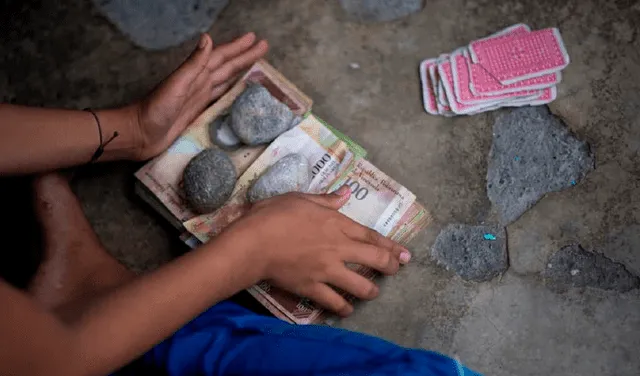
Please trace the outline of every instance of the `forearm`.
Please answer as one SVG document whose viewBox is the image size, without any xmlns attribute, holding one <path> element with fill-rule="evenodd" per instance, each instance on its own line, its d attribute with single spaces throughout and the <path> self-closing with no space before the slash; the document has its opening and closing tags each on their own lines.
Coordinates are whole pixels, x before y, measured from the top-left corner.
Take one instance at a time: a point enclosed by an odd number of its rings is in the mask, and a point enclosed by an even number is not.
<svg viewBox="0 0 640 376">
<path fill-rule="evenodd" d="M 0 104 L 0 175 L 33 173 L 80 165 L 88 162 L 100 144 L 97 124 L 91 113 L 84 111 L 37 108 Z M 120 109 L 97 111 L 102 130 L 103 142 L 107 140 L 117 131 L 119 135 L 105 147 L 105 151 L 99 160 L 104 161 L 130 158 L 135 147 L 135 123 L 137 119 L 135 106 Z"/>
<path fill-rule="evenodd" d="M 129 362 L 169 336 L 200 313 L 216 303 L 254 284 L 260 279 L 262 271 L 257 268 L 258 263 L 250 258 L 249 248 L 241 240 L 232 243 L 211 243 L 182 257 L 152 273 L 139 278 L 96 301 L 73 326 L 74 342 L 82 352 L 80 359 L 91 360 L 89 374 L 103 374 Z"/>
<path fill-rule="evenodd" d="M 246 241 L 233 237 L 234 239 L 210 243 L 162 267 L 156 271 L 140 277 L 95 300 L 75 322 L 66 324 L 42 309 L 28 297 L 0 281 L 0 337 L 12 345 L 0 352 L 0 374 L 25 375 L 101 375 L 109 373 L 133 360 L 173 333 L 212 305 L 256 283 L 262 276 L 262 271 L 251 253 Z"/>
</svg>

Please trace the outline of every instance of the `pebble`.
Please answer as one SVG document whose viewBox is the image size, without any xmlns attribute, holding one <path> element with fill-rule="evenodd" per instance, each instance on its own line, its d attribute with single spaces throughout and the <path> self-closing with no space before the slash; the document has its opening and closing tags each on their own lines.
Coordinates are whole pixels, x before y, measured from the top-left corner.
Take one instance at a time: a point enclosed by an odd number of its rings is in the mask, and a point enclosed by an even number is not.
<svg viewBox="0 0 640 376">
<path fill-rule="evenodd" d="M 301 121 L 301 117 L 294 114 L 286 105 L 274 98 L 264 86 L 257 84 L 250 84 L 236 99 L 232 105 L 231 112 L 230 125 L 234 132 L 243 143 L 249 145 L 258 145 L 270 142 L 284 132 L 290 129 Z"/>
<path fill-rule="evenodd" d="M 450 224 L 440 232 L 431 250 L 432 257 L 447 268 L 454 271 L 464 279 L 479 282 L 491 280 L 508 269 L 508 261 L 506 245 L 506 233 L 504 228 L 489 226 L 474 226 L 462 224 Z M 488 234 L 491 241 L 486 240 Z"/>
<path fill-rule="evenodd" d="M 212 212 L 223 206 L 230 197 L 234 189 L 237 178 L 237 173 L 233 164 L 229 157 L 223 151 L 213 148 L 209 148 L 204 150 L 195 156 L 187 165 L 183 174 L 183 188 L 186 200 L 193 209 L 199 213 L 203 214 Z"/>
<path fill-rule="evenodd" d="M 218 117 L 209 124 L 209 136 L 212 143 L 227 151 L 232 151 L 238 149 L 242 144 L 241 140 L 234 133 L 229 124 L 229 115 L 224 115 Z"/>
<path fill-rule="evenodd" d="M 493 129 L 493 141 L 489 156 L 487 178 L 487 194 L 499 214 L 502 224 L 506 225 L 516 220 L 547 193 L 561 190 L 571 187 L 584 178 L 594 167 L 594 159 L 588 144 L 575 138 L 560 119 L 553 115 L 546 106 L 516 108 L 496 117 Z"/>
<path fill-rule="evenodd" d="M 563 292 L 572 287 L 587 287 L 624 292 L 640 288 L 640 278 L 629 271 L 624 265 L 596 252 L 587 251 L 577 244 L 573 244 L 562 248 L 550 256 L 546 267 L 542 273 L 546 285 L 553 290 Z"/>
<path fill-rule="evenodd" d="M 339 0 L 342 7 L 350 17 L 359 21 L 368 22 L 378 22 L 389 21 L 401 18 L 420 11 L 424 5 L 424 0 Z"/>
<path fill-rule="evenodd" d="M 282 158 L 266 170 L 255 182 L 249 190 L 247 194 L 248 200 L 253 203 L 290 192 L 306 192 L 309 188 L 311 180 L 310 171 L 310 166 L 306 158 L 302 155 L 294 153 Z"/>
</svg>

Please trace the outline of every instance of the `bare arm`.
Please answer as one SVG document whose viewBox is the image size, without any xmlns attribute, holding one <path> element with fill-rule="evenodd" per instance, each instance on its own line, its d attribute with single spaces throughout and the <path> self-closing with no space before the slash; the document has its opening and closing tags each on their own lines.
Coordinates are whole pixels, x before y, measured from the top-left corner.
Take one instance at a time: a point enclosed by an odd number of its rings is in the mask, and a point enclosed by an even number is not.
<svg viewBox="0 0 640 376">
<path fill-rule="evenodd" d="M 250 33 L 230 43 L 214 47 L 209 36 L 203 35 L 197 48 L 189 59 L 153 91 L 147 98 L 126 107 L 118 109 L 96 111 L 101 124 L 103 141 L 107 141 L 117 130 L 119 135 L 105 147 L 105 151 L 99 161 L 122 159 L 146 160 L 164 151 L 177 137 L 208 105 L 226 92 L 236 75 L 254 63 L 267 52 L 268 47 L 265 41 L 256 42 L 255 34 Z M 91 114 L 84 111 L 37 108 L 0 104 L 0 175 L 23 174 L 52 170 L 87 163 L 100 144 L 99 132 L 95 120 Z"/>
<path fill-rule="evenodd" d="M 82 111 L 36 108 L 4 104 L 0 105 L 0 175 L 17 174 L 25 174 L 62 168 L 88 163 L 100 144 L 98 127 L 92 114 Z M 107 145 L 100 161 L 107 161 L 121 159 L 131 159 L 139 138 L 135 133 L 137 128 L 137 113 L 135 105 L 121 109 L 97 111 L 102 130 L 103 141 L 108 140 L 116 131 L 119 135 Z"/>
<path fill-rule="evenodd" d="M 234 239 L 233 244 L 224 244 L 225 240 L 212 243 L 182 257 L 155 272 L 137 279 L 96 301 L 78 321 L 68 326 L 59 321 L 51 314 L 41 309 L 25 295 L 5 284 L 0 282 L 0 337 L 5 345 L 0 353 L 0 373 L 10 375 L 102 375 L 114 370 L 134 359 L 165 338 L 198 314 L 217 302 L 257 282 L 262 273 L 250 259 L 247 247 Z"/>
<path fill-rule="evenodd" d="M 113 371 L 139 356 L 210 306 L 261 280 L 266 280 L 311 299 L 342 315 L 352 313 L 352 306 L 329 286 L 336 286 L 363 299 L 374 299 L 379 292 L 375 284 L 346 267 L 345 263 L 358 263 L 391 275 L 397 272 L 404 249 L 375 232 L 348 219 L 336 211 L 348 200 L 350 189 L 344 187 L 336 194 L 318 196 L 310 195 L 285 195 L 259 203 L 245 216 L 209 243 L 150 274 L 141 277 L 97 299 L 76 322 L 65 324 L 51 314 L 40 309 L 24 295 L 0 282 L 0 338 L 11 345 L 0 351 L 0 374 L 23 375 L 100 375 Z M 287 230 L 293 227 L 298 230 L 294 234 Z"/>
</svg>

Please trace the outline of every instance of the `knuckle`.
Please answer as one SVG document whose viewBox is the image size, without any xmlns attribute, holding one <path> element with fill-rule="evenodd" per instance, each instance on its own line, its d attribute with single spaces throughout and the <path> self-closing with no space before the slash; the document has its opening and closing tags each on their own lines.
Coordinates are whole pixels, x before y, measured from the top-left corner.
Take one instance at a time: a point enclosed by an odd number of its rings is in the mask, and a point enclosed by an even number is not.
<svg viewBox="0 0 640 376">
<path fill-rule="evenodd" d="M 219 54 L 214 54 L 209 60 L 207 64 L 207 67 L 211 73 L 214 71 L 219 67 L 223 60 L 222 56 Z"/>
<path fill-rule="evenodd" d="M 332 303 L 333 307 L 331 308 L 336 312 L 345 314 L 350 311 L 350 307 L 349 303 L 344 300 L 340 300 Z"/>
<path fill-rule="evenodd" d="M 391 260 L 391 257 L 388 251 L 384 249 L 380 248 L 376 248 L 376 262 L 378 266 L 382 267 L 386 267 L 390 264 Z"/>
<path fill-rule="evenodd" d="M 375 230 L 367 229 L 366 238 L 369 243 L 373 244 L 377 244 L 379 239 L 378 233 Z"/>
<path fill-rule="evenodd" d="M 373 299 L 377 297 L 379 293 L 379 289 L 378 288 L 374 283 L 370 282 L 364 287 L 364 291 L 362 295 L 364 299 Z"/>
<path fill-rule="evenodd" d="M 391 257 L 391 261 L 387 270 L 387 274 L 394 274 L 398 272 L 399 270 L 400 265 L 398 261 L 396 259 L 392 258 Z"/>
</svg>

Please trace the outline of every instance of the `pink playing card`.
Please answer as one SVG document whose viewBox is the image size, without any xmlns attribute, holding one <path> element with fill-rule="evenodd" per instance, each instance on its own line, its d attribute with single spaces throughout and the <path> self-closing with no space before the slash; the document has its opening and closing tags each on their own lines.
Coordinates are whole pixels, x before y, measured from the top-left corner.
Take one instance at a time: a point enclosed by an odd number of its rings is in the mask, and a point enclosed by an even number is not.
<svg viewBox="0 0 640 376">
<path fill-rule="evenodd" d="M 454 86 L 454 91 L 457 100 L 461 103 L 469 105 L 478 104 L 500 100 L 504 100 L 523 97 L 537 96 L 539 90 L 523 90 L 506 93 L 478 95 L 474 94 L 471 89 L 470 68 L 468 66 L 471 62 L 467 55 L 464 54 L 462 50 L 458 50 L 450 57 Z"/>
<path fill-rule="evenodd" d="M 556 99 L 557 95 L 557 90 L 555 86 L 544 89 L 538 91 L 537 95 L 533 96 L 533 97 L 517 99 L 505 102 L 506 103 L 501 104 L 501 107 L 512 107 L 535 106 L 540 105 L 547 104 L 551 102 Z"/>
<path fill-rule="evenodd" d="M 558 84 L 561 80 L 561 74 L 559 72 L 519 81 L 509 85 L 503 85 L 479 64 L 473 64 L 469 58 L 468 50 L 463 52 L 467 59 L 469 74 L 471 82 L 469 86 L 472 93 L 477 96 L 490 95 L 497 95 L 517 92 L 525 90 L 534 90 L 543 89 Z M 505 29 L 481 40 L 486 40 L 507 35 L 522 35 L 530 32 L 530 28 L 526 25 L 518 24 Z"/>
<path fill-rule="evenodd" d="M 433 90 L 433 86 L 431 84 L 429 75 L 428 71 L 430 65 L 436 65 L 436 59 L 427 59 L 420 64 L 420 74 L 422 86 L 423 98 L 423 104 L 426 112 L 433 115 L 438 115 L 438 111 L 435 94 Z"/>
<path fill-rule="evenodd" d="M 499 103 L 501 100 L 489 101 L 483 101 L 482 103 L 472 104 L 471 105 L 460 103 L 455 96 L 453 86 L 454 86 L 453 75 L 451 66 L 451 62 L 448 60 L 438 64 L 438 70 L 440 81 L 443 86 L 447 100 L 452 111 L 457 114 L 467 114 L 477 112 L 486 108 L 491 107 Z"/>
<path fill-rule="evenodd" d="M 471 84 L 470 89 L 474 95 L 495 95 L 511 93 L 526 90 L 536 90 L 545 88 L 556 85 L 561 82 L 561 73 L 557 72 L 523 80 L 507 85 L 503 85 L 488 72 L 479 64 L 470 63 L 468 66 Z M 469 55 L 465 50 L 464 54 Z"/>
<path fill-rule="evenodd" d="M 440 92 L 439 87 L 440 89 L 439 78 L 437 72 L 437 65 L 428 65 L 429 80 L 432 86 L 432 90 L 435 95 L 436 99 L 436 105 L 438 114 L 443 115 L 448 117 L 454 115 L 449 106 L 442 105 L 438 97 Z"/>
<path fill-rule="evenodd" d="M 505 86 L 515 82 L 556 72 L 566 67 L 569 62 L 569 57 L 559 32 L 557 28 L 549 28 L 524 34 L 513 35 L 509 34 L 497 37 L 480 40 L 472 42 L 469 47 L 470 55 L 473 62 L 479 64 L 492 76 Z"/>
</svg>

